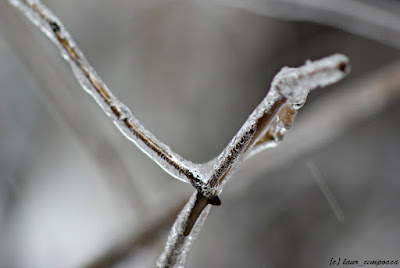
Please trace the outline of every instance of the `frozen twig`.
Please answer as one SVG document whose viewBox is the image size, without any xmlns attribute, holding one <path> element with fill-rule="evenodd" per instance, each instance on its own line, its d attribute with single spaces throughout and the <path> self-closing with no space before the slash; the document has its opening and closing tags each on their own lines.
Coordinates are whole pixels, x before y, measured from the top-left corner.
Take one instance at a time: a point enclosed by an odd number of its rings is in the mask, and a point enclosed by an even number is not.
<svg viewBox="0 0 400 268">
<path fill-rule="evenodd" d="M 134 168 L 129 160 L 135 152 L 126 149 L 119 132 L 115 128 L 113 124 L 104 124 L 104 115 L 99 110 L 95 103 L 89 98 L 82 98 L 82 92 L 76 91 L 76 81 L 64 64 L 56 53 L 51 53 L 42 47 L 41 36 L 37 36 L 37 32 L 32 31 L 32 27 L 23 20 L 20 12 L 7 2 L 1 2 L 0 7 L 0 17 L 1 33 L 15 53 L 29 70 L 40 87 L 43 98 L 41 102 L 46 108 L 52 117 L 66 134 L 71 134 L 92 158 L 97 170 L 107 178 L 108 188 L 114 195 L 113 201 L 125 199 L 132 206 L 142 212 L 148 202 L 144 197 L 142 181 L 138 181 L 138 175 L 132 172 Z M 103 126 L 99 132 L 99 125 Z"/>
<path fill-rule="evenodd" d="M 207 185 L 216 197 L 221 192 L 227 178 L 232 174 L 232 170 L 239 165 L 245 156 L 259 140 L 267 135 L 269 130 L 279 132 L 278 128 L 282 125 L 289 126 L 293 121 L 295 117 L 287 115 L 290 111 L 297 110 L 303 106 L 310 91 L 319 87 L 327 86 L 340 80 L 350 71 L 348 59 L 344 56 L 338 54 L 313 62 L 308 61 L 304 66 L 297 68 L 284 67 L 274 78 L 270 89 L 266 97 L 257 107 L 229 144 L 217 159 Z M 208 213 L 210 200 L 198 193 L 193 195 L 175 222 L 170 234 L 164 251 L 158 262 L 158 267 L 184 267 L 184 263 L 192 245 L 192 241 L 197 234 Z M 275 118 L 278 113 L 283 118 Z"/>
<path fill-rule="evenodd" d="M 327 86 L 337 82 L 347 75 L 350 69 L 348 60 L 345 56 L 338 54 L 312 62 L 308 60 L 305 65 L 298 68 L 285 67 L 274 78 L 267 96 L 256 108 L 232 140 L 215 161 L 210 164 L 199 165 L 184 159 L 174 152 L 143 127 L 124 104 L 116 98 L 89 64 L 80 50 L 62 24 L 54 14 L 38 1 L 18 0 L 9 0 L 13 5 L 17 7 L 51 40 L 56 44 L 65 60 L 69 63 L 81 87 L 94 99 L 122 133 L 168 173 L 181 180 L 192 184 L 196 190 L 184 208 L 178 216 L 171 230 L 165 249 L 158 262 L 158 267 L 183 267 L 193 242 L 199 231 L 209 211 L 210 205 L 220 205 L 218 195 L 229 177 L 255 145 L 265 143 L 264 140 L 270 136 L 278 141 L 293 122 L 295 113 L 305 103 L 308 93 L 315 88 Z"/>
<path fill-rule="evenodd" d="M 324 87 L 334 83 L 340 80 L 350 72 L 349 60 L 343 55 L 337 54 L 313 62 L 307 61 L 305 65 L 298 68 L 294 68 L 284 67 L 274 78 L 269 91 L 266 97 L 256 108 L 229 144 L 220 155 L 214 165 L 212 174 L 207 184 L 210 188 L 219 193 L 222 189 L 223 184 L 235 168 L 245 159 L 246 153 L 251 152 L 255 145 L 262 144 L 269 135 L 277 141 L 281 139 L 286 130 L 292 123 L 297 110 L 305 103 L 307 96 L 310 91 L 319 87 Z"/>
<path fill-rule="evenodd" d="M 279 149 L 288 148 L 288 150 L 263 151 L 261 158 L 253 158 L 249 161 L 247 161 L 245 170 L 241 170 L 239 176 L 243 176 L 255 178 L 258 172 L 269 172 L 278 167 L 276 160 L 266 162 L 265 159 L 270 159 L 268 153 L 272 153 L 271 156 L 278 157 L 280 165 L 284 165 L 294 157 L 313 149 L 319 144 L 323 144 L 339 135 L 349 127 L 388 107 L 390 103 L 397 101 L 400 97 L 400 62 L 365 76 L 336 94 L 328 96 L 327 100 L 319 99 L 320 105 L 312 106 L 310 110 L 306 113 L 291 134 L 295 134 L 288 137 Z M 129 241 L 136 241 L 126 246 L 119 246 L 124 250 L 105 252 L 95 263 L 104 263 L 104 260 L 113 260 L 113 264 L 126 258 L 126 255 L 136 249 L 138 237 L 142 237 L 144 235 L 135 233 Z M 274 133 L 273 129 L 278 129 L 273 126 L 280 120 L 275 120 L 267 132 L 256 144 L 254 148 L 249 154 L 250 156 L 258 145 L 266 145 L 262 142 L 273 142 L 274 146 L 276 145 L 273 135 L 267 133 Z M 159 226 L 165 226 L 170 224 L 170 218 L 165 218 L 162 223 L 158 222 Z M 146 234 L 155 229 L 151 226 L 142 232 Z M 323 130 L 323 135 L 313 135 L 313 134 Z M 278 115 L 281 116 L 287 106 L 285 106 Z M 87 267 L 99 268 L 104 266 L 98 265 Z M 312 134 L 314 139 L 305 139 Z M 303 142 L 299 143 L 297 139 L 298 135 Z M 291 119 L 284 122 L 292 122 L 294 119 Z M 121 244 L 126 245 L 125 239 Z M 301 148 L 295 147 L 297 143 Z M 248 181 L 241 184 L 249 184 Z M 238 187 L 242 190 L 246 187 Z M 295 150 L 290 150 L 289 148 L 295 148 Z M 325 126 L 330 126 L 329 130 Z M 157 239 L 153 235 L 152 239 Z"/>
<path fill-rule="evenodd" d="M 319 98 L 317 102 L 312 103 L 308 110 L 302 113 L 302 119 L 295 126 L 293 130 L 289 135 L 285 137 L 285 141 L 277 149 L 264 151 L 257 157 L 253 157 L 247 161 L 244 166 L 235 176 L 257 177 L 257 175 L 272 171 L 282 167 L 291 160 L 299 156 L 322 146 L 330 142 L 350 128 L 355 125 L 385 109 L 392 104 L 399 101 L 400 97 L 400 61 L 388 66 L 386 66 L 372 73 L 367 74 L 353 83 L 347 85 L 339 91 L 324 97 Z M 239 187 L 240 181 L 236 182 L 235 187 Z M 268 163 L 265 159 L 269 159 Z"/>
<path fill-rule="evenodd" d="M 194 192 L 187 203 L 178 216 L 173 225 L 171 230 L 164 250 L 157 263 L 157 267 L 161 268 L 172 267 L 185 267 L 186 260 L 193 243 L 197 236 L 209 212 L 210 208 L 206 198 L 198 192 Z"/>
<path fill-rule="evenodd" d="M 210 204 L 218 205 L 220 202 L 217 196 L 220 191 L 218 188 L 231 172 L 243 159 L 243 155 L 252 148 L 259 138 L 263 136 L 279 111 L 285 105 L 301 106 L 304 102 L 309 90 L 318 87 L 329 85 L 341 79 L 347 72 L 348 59 L 341 55 L 335 55 L 313 63 L 310 62 L 300 69 L 290 68 L 285 68 L 277 75 L 267 96 L 264 100 L 255 110 L 228 146 L 224 150 L 213 165 L 211 173 L 202 166 L 184 159 L 169 148 L 143 127 L 124 104 L 116 98 L 89 64 L 82 53 L 58 18 L 39 1 L 17 0 L 10 0 L 12 4 L 16 6 L 58 46 L 64 58 L 70 65 L 78 81 L 88 94 L 93 97 L 106 114 L 110 117 L 121 132 L 167 172 L 173 176 L 186 182 L 190 182 L 195 188 L 208 198 Z"/>
<path fill-rule="evenodd" d="M 299 109 L 304 103 L 306 95 L 299 98 L 304 98 L 304 101 L 298 101 L 289 100 L 285 105 L 280 111 L 278 115 L 272 124 L 263 136 L 257 140 L 253 149 L 247 156 L 248 157 L 254 156 L 256 154 L 261 152 L 266 149 L 277 146 L 278 144 L 283 138 L 286 132 L 291 128 Z M 321 60 L 317 65 L 321 65 L 318 67 L 312 67 L 309 69 L 322 70 L 320 74 L 313 74 L 323 81 L 328 84 L 333 82 L 329 81 L 329 79 L 332 79 L 332 81 L 338 81 L 335 79 L 339 79 L 341 71 L 345 74 L 349 72 L 349 66 L 345 59 L 340 59 L 339 57 L 338 62 L 337 68 L 340 71 L 336 73 L 328 73 L 327 69 L 330 63 L 323 63 Z M 283 71 L 280 75 L 286 77 L 287 73 Z M 298 74 L 298 76 L 308 76 L 305 74 Z M 327 77 L 318 77 L 320 75 L 327 75 Z M 308 85 L 311 88 L 316 86 Z M 307 70 L 311 73 L 313 71 Z M 312 80 L 306 80 L 311 82 Z M 337 78 L 334 76 L 338 76 Z M 290 94 L 290 88 L 289 91 Z"/>
<path fill-rule="evenodd" d="M 400 11 L 400 5 L 398 1 L 387 0 L 374 3 L 370 1 L 354 0 L 301 0 L 250 0 L 246 1 L 238 0 L 210 0 L 209 3 L 219 4 L 225 6 L 233 7 L 243 9 L 253 13 L 290 20 L 310 21 L 335 27 L 362 36 L 378 41 L 385 44 L 400 48 L 400 16 L 398 15 Z"/>
<path fill-rule="evenodd" d="M 56 16 L 39 1 L 19 0 L 10 0 L 11 3 L 22 11 L 52 42 L 56 44 L 65 60 L 69 63 L 74 73 L 76 78 L 82 87 L 99 105 L 108 116 L 112 119 L 119 130 L 131 141 L 168 173 L 174 177 L 186 182 L 189 182 L 196 186 L 201 183 L 196 165 L 184 159 L 173 151 L 166 145 L 157 139 L 153 134 L 146 130 L 132 114 L 130 110 L 120 101 L 116 98 L 90 65 L 63 25 Z"/>
</svg>

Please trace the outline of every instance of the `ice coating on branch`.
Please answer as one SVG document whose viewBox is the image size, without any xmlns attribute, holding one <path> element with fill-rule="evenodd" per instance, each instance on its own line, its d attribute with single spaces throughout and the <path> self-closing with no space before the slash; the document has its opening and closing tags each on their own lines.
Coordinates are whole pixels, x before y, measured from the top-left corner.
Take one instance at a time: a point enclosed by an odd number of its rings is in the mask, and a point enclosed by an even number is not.
<svg viewBox="0 0 400 268">
<path fill-rule="evenodd" d="M 266 97 L 256 108 L 242 127 L 223 151 L 213 162 L 202 165 L 195 164 L 182 158 L 143 127 L 126 106 L 116 98 L 89 64 L 86 59 L 65 28 L 55 15 L 37 0 L 9 0 L 12 4 L 18 8 L 60 49 L 62 57 L 70 64 L 76 78 L 84 90 L 94 99 L 122 133 L 168 173 L 182 181 L 189 182 L 198 190 L 192 196 L 176 220 L 170 233 L 166 247 L 158 263 L 158 267 L 184 267 L 186 258 L 210 208 L 208 204 L 219 205 L 217 194 L 221 191 L 228 178 L 244 159 L 248 155 L 267 147 L 276 146 L 286 132 L 290 128 L 298 109 L 305 103 L 309 91 L 319 87 L 327 86 L 342 79 L 350 70 L 348 58 L 339 54 L 324 58 L 313 62 L 309 61 L 303 66 L 296 68 L 285 67 L 276 76 Z"/>
<path fill-rule="evenodd" d="M 250 116 L 216 160 L 213 165 L 213 170 L 209 178 L 208 184 L 212 188 L 220 188 L 213 192 L 218 195 L 226 181 L 244 159 L 243 157 L 245 152 L 251 150 L 252 144 L 255 137 L 262 135 L 262 128 L 265 128 L 269 125 L 279 108 L 283 103 L 283 97 L 275 90 L 270 90 L 266 97 L 264 99 L 255 109 Z M 221 178 L 227 178 L 222 181 Z"/>
<path fill-rule="evenodd" d="M 336 54 L 316 61 L 307 61 L 305 65 L 298 68 L 294 68 L 284 67 L 275 77 L 272 84 L 272 88 L 278 91 L 288 99 L 285 105 L 269 128 L 265 136 L 260 139 L 250 152 L 246 155 L 246 159 L 251 157 L 268 148 L 276 147 L 282 139 L 287 131 L 290 129 L 297 114 L 297 110 L 305 103 L 309 91 L 319 87 L 324 87 L 337 82 L 345 77 L 350 71 L 350 65 L 347 57 L 340 54 Z"/>
<path fill-rule="evenodd" d="M 146 130 L 132 114 L 127 107 L 116 98 L 89 64 L 86 59 L 65 28 L 55 15 L 37 0 L 9 0 L 19 9 L 58 46 L 64 59 L 69 63 L 78 81 L 84 90 L 92 96 L 107 115 L 112 118 L 115 124 L 124 135 L 167 172 L 174 177 L 186 182 L 190 182 L 193 186 L 207 196 L 212 197 L 218 192 L 216 188 L 221 178 L 226 177 L 234 170 L 243 159 L 243 155 L 251 150 L 258 138 L 264 135 L 276 115 L 284 104 L 283 99 L 294 108 L 299 109 L 304 103 L 308 92 L 314 88 L 328 85 L 341 79 L 349 71 L 347 58 L 340 54 L 309 63 L 299 68 L 283 68 L 273 81 L 271 88 L 267 96 L 257 108 L 214 163 L 211 171 L 205 171 L 202 165 L 195 164 L 183 158 L 174 152 L 166 145 L 159 141 L 153 134 Z M 280 125 L 278 121 L 275 125 L 276 133 L 284 134 L 284 129 L 279 130 Z"/>
<path fill-rule="evenodd" d="M 274 78 L 269 91 L 265 98 L 256 108 L 241 128 L 228 145 L 216 160 L 213 166 L 213 171 L 208 182 L 209 187 L 214 189 L 214 194 L 219 194 L 227 180 L 233 172 L 246 157 L 265 149 L 276 146 L 283 137 L 286 131 L 290 128 L 298 109 L 305 103 L 307 96 L 310 91 L 319 87 L 324 87 L 339 81 L 350 72 L 349 59 L 340 53 L 311 62 L 307 61 L 303 66 L 296 68 L 284 67 Z M 266 134 L 269 138 L 260 145 L 256 142 L 265 137 Z"/>
<path fill-rule="evenodd" d="M 282 112 L 286 109 L 291 109 L 295 112 L 292 115 L 293 120 L 297 113 L 299 106 L 294 104 L 290 102 L 287 102 L 264 135 L 254 146 L 250 152 L 245 156 L 245 160 L 246 160 L 266 149 L 277 147 L 282 140 L 286 132 L 291 128 L 293 121 L 287 122 L 286 121 L 284 116 L 282 116 Z"/>
<path fill-rule="evenodd" d="M 294 104 L 300 107 L 305 103 L 307 96 L 310 91 L 319 87 L 324 87 L 337 82 L 350 72 L 349 61 L 347 57 L 341 54 L 335 54 L 312 62 L 308 60 L 304 66 L 297 68 L 284 67 L 274 78 L 271 86 Z"/>
<path fill-rule="evenodd" d="M 150 132 L 144 128 L 132 114 L 128 107 L 116 98 L 90 65 L 79 48 L 56 16 L 39 1 L 35 0 L 10 0 L 10 3 L 22 11 L 60 50 L 62 57 L 69 63 L 74 74 L 81 87 L 95 100 L 102 109 L 114 122 L 123 135 L 136 145 L 147 155 L 168 173 L 174 177 L 185 182 L 191 182 L 195 187 L 200 188 L 205 180 L 200 171 L 198 165 L 184 159 L 159 140 Z"/>
<path fill-rule="evenodd" d="M 157 263 L 157 268 L 162 268 L 166 267 L 175 268 L 184 268 L 186 261 L 188 255 L 192 247 L 193 243 L 202 227 L 207 216 L 209 212 L 211 206 L 206 206 L 199 216 L 190 232 L 186 237 L 184 234 L 185 228 L 189 217 L 195 205 L 198 195 L 197 191 L 195 191 L 190 198 L 187 203 L 178 216 L 173 225 L 170 231 L 167 242 L 165 246 L 164 250 Z"/>
</svg>

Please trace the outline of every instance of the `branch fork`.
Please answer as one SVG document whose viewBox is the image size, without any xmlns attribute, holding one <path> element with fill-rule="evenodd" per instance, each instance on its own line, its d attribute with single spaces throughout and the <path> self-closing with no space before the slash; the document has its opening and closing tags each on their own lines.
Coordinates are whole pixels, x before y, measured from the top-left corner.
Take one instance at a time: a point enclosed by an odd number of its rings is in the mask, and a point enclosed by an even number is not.
<svg viewBox="0 0 400 268">
<path fill-rule="evenodd" d="M 242 162 L 249 158 L 266 149 L 277 145 L 282 139 L 287 130 L 291 127 L 298 110 L 303 106 L 310 91 L 336 83 L 345 77 L 350 71 L 349 61 L 345 55 L 337 54 L 314 61 L 307 61 L 303 66 L 296 68 L 284 67 L 275 77 L 265 98 L 255 109 L 234 137 L 217 158 L 203 164 L 196 164 L 183 158 L 159 140 L 149 131 L 145 129 L 133 115 L 129 108 L 116 98 L 90 65 L 79 48 L 58 18 L 38 0 L 10 0 L 11 3 L 21 11 L 59 48 L 62 56 L 70 65 L 79 84 L 98 104 L 125 137 L 132 142 L 164 170 L 172 176 L 187 183 L 191 183 L 196 190 L 178 217 L 171 231 L 165 249 L 158 262 L 158 267 L 183 267 L 188 251 L 209 210 L 210 205 L 219 206 L 221 202 L 218 196 L 222 190 L 226 182 Z"/>
</svg>

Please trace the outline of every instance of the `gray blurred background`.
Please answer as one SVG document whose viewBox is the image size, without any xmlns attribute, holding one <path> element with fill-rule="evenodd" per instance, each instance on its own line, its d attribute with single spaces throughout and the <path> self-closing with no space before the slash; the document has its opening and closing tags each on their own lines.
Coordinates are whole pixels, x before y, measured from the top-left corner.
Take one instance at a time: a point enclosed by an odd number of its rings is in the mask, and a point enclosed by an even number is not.
<svg viewBox="0 0 400 268">
<path fill-rule="evenodd" d="M 352 64 L 352 74 L 338 85 L 312 93 L 290 132 L 280 147 L 261 154 L 245 163 L 228 184 L 221 196 L 223 206 L 213 208 L 188 260 L 188 267 L 328 267 L 331 258 L 400 260 L 400 160 L 400 1 L 347 1 L 336 0 L 280 1 L 276 0 L 222 1 L 96 0 L 43 1 L 62 21 L 99 74 L 118 98 L 127 104 L 143 125 L 182 156 L 195 162 L 204 162 L 219 154 L 255 107 L 267 93 L 272 77 L 284 66 L 298 66 L 309 60 L 340 52 L 348 56 Z M 0 1 L 0 267 L 83 267 L 108 252 L 126 252 L 114 262 L 116 267 L 153 267 L 157 256 L 161 252 L 171 220 L 192 191 L 191 187 L 171 178 L 120 134 L 88 95 L 81 89 L 55 47 L 5 0 Z M 160 227 L 141 240 L 137 238 L 158 222 Z M 367 86 L 373 94 L 362 95 Z M 353 92 L 360 92 L 355 102 Z"/>
</svg>

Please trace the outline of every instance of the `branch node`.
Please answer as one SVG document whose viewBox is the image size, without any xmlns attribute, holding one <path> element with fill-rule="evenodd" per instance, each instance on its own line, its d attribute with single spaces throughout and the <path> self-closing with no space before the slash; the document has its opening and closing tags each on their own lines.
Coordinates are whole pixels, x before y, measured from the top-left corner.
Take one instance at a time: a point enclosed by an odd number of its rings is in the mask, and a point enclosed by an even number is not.
<svg viewBox="0 0 400 268">
<path fill-rule="evenodd" d="M 214 196 L 212 197 L 207 199 L 207 203 L 211 205 L 218 206 L 220 206 L 222 203 L 218 196 Z"/>
</svg>

